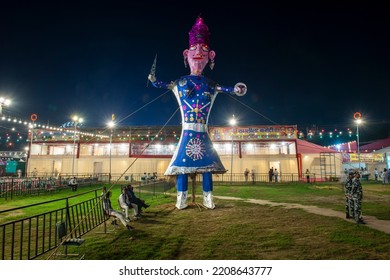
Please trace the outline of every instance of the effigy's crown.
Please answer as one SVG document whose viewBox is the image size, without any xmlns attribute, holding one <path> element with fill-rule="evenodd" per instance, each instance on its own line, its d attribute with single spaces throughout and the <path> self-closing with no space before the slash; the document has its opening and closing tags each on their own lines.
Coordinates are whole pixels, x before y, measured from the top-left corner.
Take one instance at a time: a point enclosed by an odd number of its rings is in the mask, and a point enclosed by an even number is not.
<svg viewBox="0 0 390 280">
<path fill-rule="evenodd" d="M 189 32 L 189 45 L 191 46 L 197 44 L 204 44 L 208 46 L 210 45 L 210 33 L 207 25 L 203 22 L 203 18 L 199 16 Z"/>
</svg>

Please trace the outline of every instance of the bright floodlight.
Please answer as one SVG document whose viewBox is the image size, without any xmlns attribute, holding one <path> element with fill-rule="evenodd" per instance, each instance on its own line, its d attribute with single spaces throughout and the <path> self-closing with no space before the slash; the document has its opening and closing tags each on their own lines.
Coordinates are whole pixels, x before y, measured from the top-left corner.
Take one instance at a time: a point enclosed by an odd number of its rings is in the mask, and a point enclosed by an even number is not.
<svg viewBox="0 0 390 280">
<path fill-rule="evenodd" d="M 72 117 L 72 119 L 74 122 L 81 123 L 83 122 L 83 119 L 82 118 L 77 116 L 78 115 L 76 115 Z"/>
<path fill-rule="evenodd" d="M 233 114 L 233 117 L 230 121 L 230 125 L 234 126 L 238 123 L 237 122 L 235 118 Z"/>
<path fill-rule="evenodd" d="M 0 98 L 0 102 L 3 106 L 3 104 L 7 106 L 10 105 L 11 101 L 11 100 L 1 97 Z"/>
<path fill-rule="evenodd" d="M 115 125 L 116 124 L 112 121 L 111 121 L 109 122 L 108 123 L 108 127 L 113 128 Z"/>
</svg>

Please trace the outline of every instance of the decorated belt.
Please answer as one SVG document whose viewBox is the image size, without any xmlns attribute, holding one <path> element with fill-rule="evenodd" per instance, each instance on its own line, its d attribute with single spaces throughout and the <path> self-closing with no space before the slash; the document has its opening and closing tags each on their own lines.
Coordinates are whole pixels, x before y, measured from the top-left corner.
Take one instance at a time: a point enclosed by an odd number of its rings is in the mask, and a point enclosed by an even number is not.
<svg viewBox="0 0 390 280">
<path fill-rule="evenodd" d="M 184 123 L 183 125 L 183 129 L 186 130 L 192 130 L 198 132 L 207 132 L 208 130 L 208 128 L 206 124 L 194 123 Z"/>
</svg>

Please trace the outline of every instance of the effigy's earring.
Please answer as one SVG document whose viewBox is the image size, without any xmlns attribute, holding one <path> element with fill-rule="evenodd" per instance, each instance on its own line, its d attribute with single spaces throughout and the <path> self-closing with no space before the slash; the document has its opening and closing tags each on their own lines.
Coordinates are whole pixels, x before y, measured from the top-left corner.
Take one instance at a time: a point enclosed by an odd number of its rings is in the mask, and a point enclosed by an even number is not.
<svg viewBox="0 0 390 280">
<path fill-rule="evenodd" d="M 186 69 L 188 66 L 187 60 L 185 56 L 184 59 L 184 65 Z"/>
<path fill-rule="evenodd" d="M 211 70 L 213 70 L 214 66 L 215 66 L 215 62 L 214 59 L 212 59 L 209 65 Z"/>
</svg>

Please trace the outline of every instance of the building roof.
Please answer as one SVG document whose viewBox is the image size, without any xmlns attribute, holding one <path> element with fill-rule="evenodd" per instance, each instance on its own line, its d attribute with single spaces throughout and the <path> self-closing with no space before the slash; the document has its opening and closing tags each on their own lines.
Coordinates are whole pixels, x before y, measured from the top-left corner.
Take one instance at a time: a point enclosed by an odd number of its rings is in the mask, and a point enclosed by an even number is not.
<svg viewBox="0 0 390 280">
<path fill-rule="evenodd" d="M 297 153 L 305 154 L 316 153 L 338 153 L 338 151 L 321 146 L 304 140 L 298 139 L 296 139 L 297 143 Z"/>
<path fill-rule="evenodd" d="M 357 152 L 357 143 L 356 141 L 353 141 L 345 143 L 329 146 L 328 147 L 328 148 L 341 152 L 345 152 L 349 153 L 353 152 Z"/>
<path fill-rule="evenodd" d="M 382 149 L 388 147 L 390 147 L 390 138 L 385 138 L 387 139 L 382 139 L 378 140 L 366 145 L 360 146 L 360 151 L 363 152 L 371 152 Z"/>
</svg>

